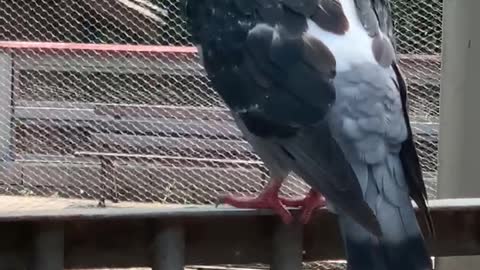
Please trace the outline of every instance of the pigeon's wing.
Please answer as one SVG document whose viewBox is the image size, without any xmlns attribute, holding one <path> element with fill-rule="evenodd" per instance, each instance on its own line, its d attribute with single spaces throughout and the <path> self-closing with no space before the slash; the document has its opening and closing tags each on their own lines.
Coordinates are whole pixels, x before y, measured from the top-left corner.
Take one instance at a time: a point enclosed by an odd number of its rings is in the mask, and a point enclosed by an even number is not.
<svg viewBox="0 0 480 270">
<path fill-rule="evenodd" d="M 423 211 L 426 218 L 428 227 L 431 233 L 434 233 L 433 222 L 427 204 L 427 195 L 426 186 L 423 177 L 420 162 L 414 140 L 408 112 L 407 84 L 401 71 L 398 65 L 398 61 L 396 59 L 392 64 L 396 77 L 397 88 L 400 93 L 402 103 L 404 119 L 406 120 L 408 136 L 402 145 L 400 156 L 401 162 L 406 175 L 406 179 L 409 189 L 410 195 L 415 202 Z M 370 1 L 356 0 L 356 4 L 359 9 L 365 13 L 374 12 L 377 20 L 368 20 L 373 16 L 360 16 L 360 18 L 370 31 L 370 35 L 379 37 L 375 31 L 381 31 L 384 35 L 388 37 L 395 47 L 395 41 L 393 23 L 391 13 L 391 7 L 388 0 L 372 0 Z"/>
<path fill-rule="evenodd" d="M 326 119 L 332 105 L 335 101 L 335 89 L 333 83 L 336 73 L 336 63 L 333 55 L 326 46 L 307 31 L 309 23 L 321 24 L 323 28 L 328 28 L 332 31 L 344 31 L 346 22 L 341 16 L 333 16 L 335 20 L 325 20 L 325 16 L 333 14 L 339 7 L 336 1 L 300 0 L 259 0 L 255 1 L 233 0 L 190 0 L 187 9 L 194 42 L 201 47 L 204 65 L 213 87 L 220 95 L 228 106 L 241 120 L 250 133 L 276 144 L 279 150 L 272 154 L 291 163 L 294 171 L 313 187 L 320 191 L 326 198 L 373 232 L 379 234 L 378 224 L 371 210 L 364 201 L 359 183 L 352 169 L 330 131 Z"/>
</svg>

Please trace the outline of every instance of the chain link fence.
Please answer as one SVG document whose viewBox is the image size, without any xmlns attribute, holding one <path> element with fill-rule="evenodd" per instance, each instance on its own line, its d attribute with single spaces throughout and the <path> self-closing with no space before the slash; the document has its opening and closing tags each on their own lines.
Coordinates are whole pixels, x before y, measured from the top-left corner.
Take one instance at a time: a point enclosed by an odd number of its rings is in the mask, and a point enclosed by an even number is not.
<svg viewBox="0 0 480 270">
<path fill-rule="evenodd" d="M 195 53 L 191 48 L 181 9 L 183 0 L 64 0 L 12 1 L 0 0 L 0 195 L 58 197 L 77 199 L 110 200 L 116 202 L 155 202 L 167 204 L 212 204 L 220 193 L 256 194 L 267 181 L 267 172 L 258 158 L 243 139 L 218 96 L 211 89 Z M 442 0 L 393 0 L 398 50 L 402 67 L 410 86 L 410 110 L 430 197 L 435 197 L 437 165 L 442 4 Z M 302 181 L 292 176 L 282 191 L 288 196 L 301 195 L 309 189 Z M 306 264 L 319 269 L 332 269 L 339 264 Z"/>
</svg>

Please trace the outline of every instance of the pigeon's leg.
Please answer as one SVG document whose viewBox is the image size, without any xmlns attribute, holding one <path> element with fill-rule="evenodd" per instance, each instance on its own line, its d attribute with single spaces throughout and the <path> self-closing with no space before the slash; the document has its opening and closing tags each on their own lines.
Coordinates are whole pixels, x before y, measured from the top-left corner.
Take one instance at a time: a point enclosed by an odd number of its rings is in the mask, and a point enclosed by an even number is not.
<svg viewBox="0 0 480 270">
<path fill-rule="evenodd" d="M 312 189 L 311 188 L 307 195 L 303 198 L 298 199 L 282 198 L 280 199 L 283 204 L 289 207 L 301 207 L 302 211 L 301 213 L 300 220 L 303 224 L 307 224 L 309 222 L 312 215 L 315 210 L 326 206 L 326 202 L 324 197 L 318 192 Z"/>
<path fill-rule="evenodd" d="M 260 194 L 256 197 L 243 197 L 231 195 L 223 196 L 219 198 L 219 203 L 227 204 L 238 208 L 259 209 L 270 209 L 274 212 L 281 217 L 282 221 L 287 224 L 291 223 L 293 219 L 291 214 L 282 203 L 278 195 L 280 189 L 283 181 L 282 179 L 271 178 L 268 183 Z"/>
</svg>

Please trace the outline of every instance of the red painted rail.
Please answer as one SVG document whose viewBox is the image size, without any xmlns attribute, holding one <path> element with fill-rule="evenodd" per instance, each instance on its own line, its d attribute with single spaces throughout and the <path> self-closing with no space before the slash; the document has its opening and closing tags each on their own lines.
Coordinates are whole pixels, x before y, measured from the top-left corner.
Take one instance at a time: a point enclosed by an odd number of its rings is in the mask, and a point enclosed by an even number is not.
<svg viewBox="0 0 480 270">
<path fill-rule="evenodd" d="M 0 49 L 24 50 L 51 51 L 63 51 L 67 50 L 76 51 L 90 51 L 95 52 L 118 53 L 138 53 L 161 54 L 193 54 L 197 53 L 197 49 L 192 46 L 170 46 L 148 45 L 136 45 L 114 44 L 98 44 L 76 43 L 43 42 L 6 41 L 0 41 Z"/>
</svg>

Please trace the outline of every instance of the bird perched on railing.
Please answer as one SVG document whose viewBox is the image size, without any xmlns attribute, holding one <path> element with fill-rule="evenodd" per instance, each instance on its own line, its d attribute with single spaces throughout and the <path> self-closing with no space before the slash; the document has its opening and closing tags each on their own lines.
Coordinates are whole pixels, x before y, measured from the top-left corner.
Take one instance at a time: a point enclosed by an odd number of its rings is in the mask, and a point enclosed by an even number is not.
<svg viewBox="0 0 480 270">
<path fill-rule="evenodd" d="M 431 261 L 409 197 L 424 211 L 431 230 L 432 226 L 426 202 L 426 191 L 407 113 L 406 85 L 397 63 L 390 10 L 388 0 L 188 0 L 186 10 L 188 25 L 213 88 L 223 99 L 231 111 L 239 128 L 270 171 L 270 181 L 261 194 L 255 198 L 228 196 L 222 197 L 222 202 L 238 207 L 271 209 L 281 216 L 285 223 L 293 219 L 284 206 L 302 206 L 302 221 L 307 223 L 314 208 L 322 206 L 324 196 L 329 208 L 337 212 L 350 270 L 420 270 L 431 269 Z M 305 198 L 297 201 L 279 198 L 278 193 L 282 183 L 290 172 L 294 172 L 313 188 Z"/>
</svg>

